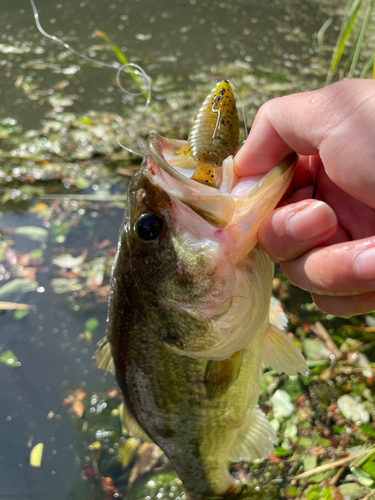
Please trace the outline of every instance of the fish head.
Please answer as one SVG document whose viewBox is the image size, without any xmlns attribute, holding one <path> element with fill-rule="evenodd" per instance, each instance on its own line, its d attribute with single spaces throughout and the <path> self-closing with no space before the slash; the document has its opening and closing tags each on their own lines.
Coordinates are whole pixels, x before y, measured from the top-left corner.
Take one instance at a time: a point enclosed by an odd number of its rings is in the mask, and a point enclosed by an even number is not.
<svg viewBox="0 0 375 500">
<path fill-rule="evenodd" d="M 295 158 L 290 158 L 259 181 L 246 179 L 247 187 L 237 182 L 233 173 L 233 162 L 231 158 L 224 162 L 222 181 L 219 189 L 201 184 L 185 175 L 173 165 L 173 154 L 181 145 L 181 141 L 170 141 L 153 133 L 149 138 L 145 158 L 138 172 L 130 182 L 128 204 L 113 273 L 113 282 L 116 282 L 116 267 L 121 266 L 126 269 L 125 275 L 134 308 L 142 309 L 142 318 L 149 326 L 150 341 L 163 343 L 181 354 L 200 359 L 224 359 L 246 346 L 259 328 L 267 322 L 272 280 L 272 264 L 266 255 L 256 246 L 258 229 L 265 216 L 274 208 L 290 182 L 295 166 Z"/>
</svg>

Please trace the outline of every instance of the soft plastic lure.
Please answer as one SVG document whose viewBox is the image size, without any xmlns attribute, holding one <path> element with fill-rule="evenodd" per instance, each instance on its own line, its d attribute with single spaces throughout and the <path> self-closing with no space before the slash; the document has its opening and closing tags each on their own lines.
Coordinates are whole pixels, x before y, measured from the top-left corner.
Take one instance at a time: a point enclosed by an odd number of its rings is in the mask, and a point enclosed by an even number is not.
<svg viewBox="0 0 375 500">
<path fill-rule="evenodd" d="M 217 175 L 216 169 L 221 167 L 224 159 L 231 155 L 234 155 L 237 149 L 239 136 L 238 119 L 236 104 L 232 89 L 228 81 L 225 80 L 221 82 L 212 90 L 203 103 L 196 117 L 188 137 L 187 145 L 174 154 L 193 158 L 197 165 L 196 170 L 191 178 L 206 185 L 215 186 Z"/>
</svg>

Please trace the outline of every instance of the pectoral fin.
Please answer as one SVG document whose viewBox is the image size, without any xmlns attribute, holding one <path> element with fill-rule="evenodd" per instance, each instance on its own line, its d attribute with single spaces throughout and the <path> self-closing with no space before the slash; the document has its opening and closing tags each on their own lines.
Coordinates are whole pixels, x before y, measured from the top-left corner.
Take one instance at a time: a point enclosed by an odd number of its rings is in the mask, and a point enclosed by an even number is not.
<svg viewBox="0 0 375 500">
<path fill-rule="evenodd" d="M 273 444 L 277 444 L 277 437 L 274 429 L 273 429 L 263 413 L 259 409 L 255 408 L 251 414 L 247 424 L 241 429 L 239 431 L 233 443 L 228 457 L 232 462 L 247 461 L 251 461 L 269 456 L 273 451 Z"/>
<path fill-rule="evenodd" d="M 299 348 L 288 338 L 286 334 L 282 332 L 276 327 L 270 324 L 269 329 L 264 341 L 263 362 L 265 366 L 270 367 L 278 373 L 284 373 L 287 375 L 294 375 L 298 373 L 305 375 L 308 370 L 306 362 Z"/>
<path fill-rule="evenodd" d="M 218 361 L 211 360 L 207 362 L 205 376 L 206 391 L 207 397 L 211 400 L 224 394 L 228 389 L 237 379 L 241 369 L 243 357 L 243 351 L 241 350 L 233 354 L 230 358 Z"/>
<path fill-rule="evenodd" d="M 92 358 L 97 359 L 99 368 L 103 369 L 106 375 L 108 371 L 115 375 L 115 369 L 112 355 L 109 342 L 107 337 L 104 337 L 98 344 L 98 349 L 94 354 Z"/>
</svg>

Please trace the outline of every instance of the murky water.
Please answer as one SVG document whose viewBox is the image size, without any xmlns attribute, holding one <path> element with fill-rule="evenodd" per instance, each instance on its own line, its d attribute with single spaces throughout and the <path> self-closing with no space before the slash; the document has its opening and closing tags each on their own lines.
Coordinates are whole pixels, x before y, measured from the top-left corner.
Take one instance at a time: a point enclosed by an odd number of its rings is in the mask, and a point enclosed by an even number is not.
<svg viewBox="0 0 375 500">
<path fill-rule="evenodd" d="M 51 279 L 56 278 L 58 269 L 50 264 L 55 255 L 72 252 L 79 256 L 79 249 L 89 248 L 91 259 L 100 255 L 99 243 L 105 240 L 107 249 L 115 246 L 123 208 L 100 204 L 76 208 L 82 212 L 66 239 L 50 238 L 42 246 L 27 238 L 12 236 L 18 253 L 23 255 L 41 247 L 44 257 L 34 265 L 37 269 L 38 291 L 27 296 L 15 296 L 13 300 L 32 304 L 36 308 L 18 321 L 10 311 L 0 315 L 0 347 L 13 351 L 22 365 L 13 369 L 0 363 L 0 499 L 56 499 L 87 498 L 76 462 L 81 440 L 62 402 L 69 387 L 104 390 L 113 387 L 113 379 L 96 370 L 92 358 L 96 343 L 105 333 L 106 304 L 94 295 L 71 301 L 51 287 Z M 112 52 L 100 48 L 101 40 L 92 34 L 99 29 L 110 35 L 131 61 L 141 64 L 156 82 L 154 97 L 158 99 L 158 82 L 167 79 L 169 88 L 184 90 L 193 88 L 200 73 L 207 74 L 212 66 L 238 59 L 254 66 L 262 66 L 270 71 L 285 67 L 297 73 L 310 66 L 315 55 L 312 37 L 328 17 L 320 2 L 314 1 L 273 1 L 241 0 L 230 1 L 166 0 L 156 3 L 149 0 L 114 0 L 108 3 L 97 0 L 38 0 L 37 5 L 44 30 L 61 37 L 79 51 L 106 62 L 114 60 Z M 39 127 L 40 121 L 51 109 L 49 98 L 59 86 L 64 89 L 64 95 L 73 96 L 69 109 L 77 113 L 91 109 L 121 112 L 123 99 L 114 82 L 115 70 L 94 67 L 68 53 L 60 46 L 42 37 L 36 29 L 28 0 L 0 0 L 0 118 L 13 117 L 26 129 Z M 38 215 L 20 212 L 1 215 L 0 229 L 29 225 L 49 228 Z M 45 444 L 43 467 L 34 470 L 28 465 L 30 449 L 37 441 Z M 81 337 L 86 320 L 94 316 L 99 322 L 91 344 Z M 23 91 L 19 78 L 31 76 L 36 88 L 33 99 Z M 71 224 L 74 216 L 68 213 L 64 223 Z M 58 218 L 58 206 L 52 217 Z"/>
</svg>

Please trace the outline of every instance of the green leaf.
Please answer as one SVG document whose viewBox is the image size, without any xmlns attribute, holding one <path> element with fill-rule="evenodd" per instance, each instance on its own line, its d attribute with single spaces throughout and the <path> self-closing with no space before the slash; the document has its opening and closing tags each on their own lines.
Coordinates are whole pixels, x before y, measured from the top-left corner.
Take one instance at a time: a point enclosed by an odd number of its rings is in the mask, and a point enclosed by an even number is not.
<svg viewBox="0 0 375 500">
<path fill-rule="evenodd" d="M 288 488 L 288 495 L 293 498 L 298 497 L 300 494 L 301 493 L 296 487 L 292 486 Z"/>
<path fill-rule="evenodd" d="M 280 458 L 293 455 L 293 452 L 290 450 L 286 450 L 281 446 L 277 446 L 274 451 L 276 456 Z"/>
<path fill-rule="evenodd" d="M 340 434 L 345 433 L 347 432 L 345 426 L 332 425 L 332 430 L 333 428 L 334 432 L 340 435 Z"/>
<path fill-rule="evenodd" d="M 371 426 L 371 425 L 367 423 L 368 424 L 363 424 L 358 427 L 363 431 L 363 432 L 372 437 L 375 437 L 375 431 Z"/>
<path fill-rule="evenodd" d="M 17 358 L 11 350 L 7 350 L 3 352 L 0 357 L 0 362 L 6 365 L 11 367 L 15 367 L 20 366 L 20 363 L 19 363 Z"/>
<path fill-rule="evenodd" d="M 327 471 L 313 475 L 308 478 L 308 481 L 312 483 L 320 483 L 326 479 L 333 476 L 335 472 L 335 470 L 334 468 Z"/>
<path fill-rule="evenodd" d="M 40 259 L 43 255 L 43 251 L 40 249 L 36 249 L 32 251 L 31 250 L 28 255 L 31 260 L 35 260 Z"/>
<path fill-rule="evenodd" d="M 294 407 L 291 401 L 289 394 L 282 390 L 277 390 L 271 398 L 272 408 L 276 417 L 290 417 L 294 411 Z"/>
<path fill-rule="evenodd" d="M 92 331 L 93 331 L 98 327 L 99 323 L 97 319 L 95 318 L 89 318 L 85 323 L 85 329 Z"/>
<path fill-rule="evenodd" d="M 19 320 L 20 320 L 29 314 L 29 310 L 21 309 L 20 310 L 16 310 L 13 314 L 14 319 Z"/>
<path fill-rule="evenodd" d="M 44 445 L 43 443 L 39 443 L 31 450 L 30 457 L 30 465 L 33 467 L 40 467 L 41 465 L 42 458 L 43 454 Z"/>
<path fill-rule="evenodd" d="M 373 485 L 374 481 L 371 476 L 362 470 L 360 469 L 353 468 L 352 472 L 353 474 L 356 478 L 359 483 L 366 487 L 369 487 Z"/>
<path fill-rule="evenodd" d="M 40 242 L 43 243 L 47 241 L 48 236 L 48 232 L 45 228 L 34 226 L 21 226 L 23 227 L 18 227 L 14 229 L 14 234 L 15 234 L 26 237 L 34 241 Z"/>
<path fill-rule="evenodd" d="M 327 440 L 319 436 L 316 436 L 315 438 L 315 442 L 325 447 L 327 447 L 331 446 L 331 443 Z"/>
<path fill-rule="evenodd" d="M 370 418 L 369 412 L 365 408 L 363 404 L 349 395 L 344 395 L 338 398 L 337 403 L 339 409 L 346 418 L 356 422 L 360 421 L 367 424 Z"/>
<path fill-rule="evenodd" d="M 356 483 L 343 483 L 345 484 L 341 484 L 338 488 L 343 497 L 348 500 L 357 500 L 363 498 L 370 491 L 362 486 L 361 486 Z"/>
<path fill-rule="evenodd" d="M 306 499 L 309 500 L 320 500 L 321 498 L 321 491 L 319 486 L 313 486 L 307 491 L 306 495 Z"/>
<path fill-rule="evenodd" d="M 370 462 L 366 462 L 362 467 L 362 470 L 367 474 L 374 480 L 375 480 L 375 463 L 371 461 L 368 461 Z"/>
<path fill-rule="evenodd" d="M 298 439 L 298 445 L 303 447 L 305 448 L 309 448 L 309 445 L 310 447 L 312 441 L 309 438 L 302 436 Z"/>
<path fill-rule="evenodd" d="M 317 465 L 317 456 L 315 455 L 308 454 L 303 458 L 304 470 L 307 471 L 313 470 Z"/>
</svg>

